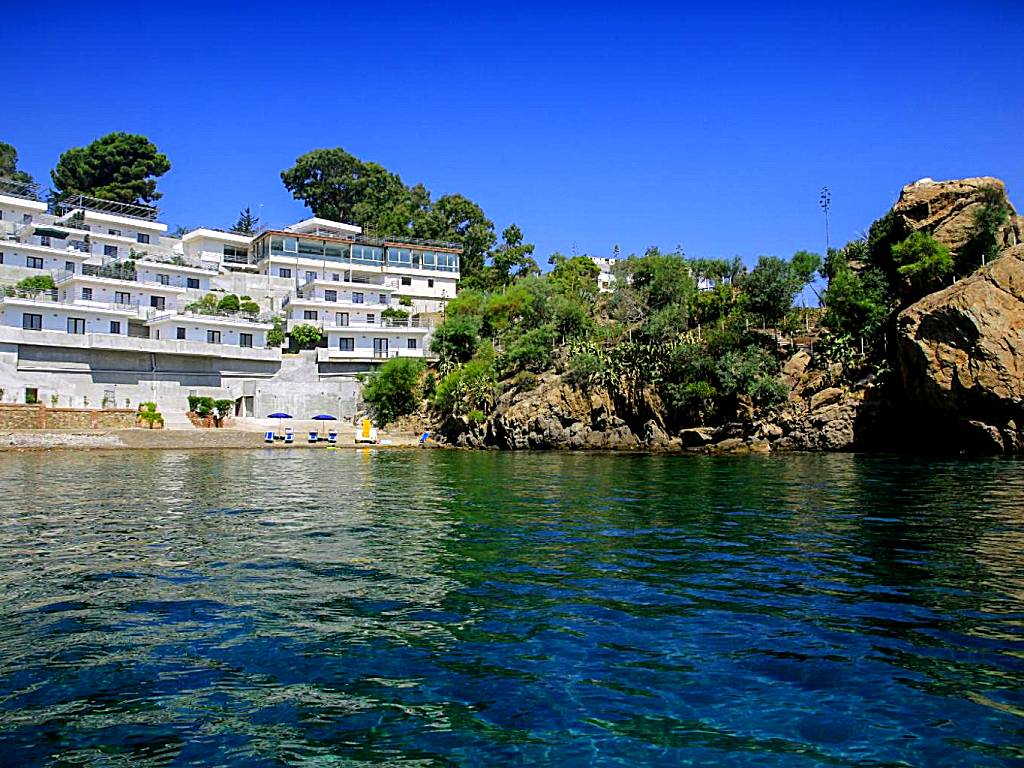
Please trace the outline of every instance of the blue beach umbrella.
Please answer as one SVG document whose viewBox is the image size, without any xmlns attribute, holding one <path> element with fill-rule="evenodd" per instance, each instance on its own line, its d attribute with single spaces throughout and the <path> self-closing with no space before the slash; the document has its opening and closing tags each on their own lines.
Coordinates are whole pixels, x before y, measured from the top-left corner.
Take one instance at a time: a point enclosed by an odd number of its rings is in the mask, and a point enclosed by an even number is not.
<svg viewBox="0 0 1024 768">
<path fill-rule="evenodd" d="M 338 419 L 334 416 L 326 414 L 320 414 L 311 418 L 314 420 L 336 420 Z"/>
<path fill-rule="evenodd" d="M 280 420 L 284 419 L 288 419 L 293 418 L 289 414 L 281 412 L 276 412 L 278 413 L 273 413 L 268 416 L 268 418 L 275 418 L 279 420 L 279 428 L 280 426 Z"/>
</svg>

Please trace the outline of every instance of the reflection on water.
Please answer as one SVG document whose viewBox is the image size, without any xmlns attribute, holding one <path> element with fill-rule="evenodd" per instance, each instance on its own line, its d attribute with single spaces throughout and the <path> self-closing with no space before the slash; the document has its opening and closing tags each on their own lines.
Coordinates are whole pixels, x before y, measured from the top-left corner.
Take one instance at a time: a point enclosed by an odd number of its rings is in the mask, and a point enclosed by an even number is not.
<svg viewBox="0 0 1024 768">
<path fill-rule="evenodd" d="M 1024 464 L 1007 461 L 948 463 L 878 457 L 820 456 L 718 458 L 439 452 L 235 452 L 31 453 L 0 457 L 0 761 L 17 765 L 554 765 L 1016 765 L 1024 758 Z"/>
</svg>

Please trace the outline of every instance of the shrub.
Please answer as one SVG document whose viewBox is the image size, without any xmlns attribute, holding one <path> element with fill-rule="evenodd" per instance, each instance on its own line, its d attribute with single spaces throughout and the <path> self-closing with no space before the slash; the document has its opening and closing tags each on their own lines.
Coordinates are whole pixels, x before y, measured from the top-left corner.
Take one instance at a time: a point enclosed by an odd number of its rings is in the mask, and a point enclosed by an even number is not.
<svg viewBox="0 0 1024 768">
<path fill-rule="evenodd" d="M 375 372 L 366 377 L 363 393 L 363 399 L 372 406 L 379 426 L 383 426 L 401 416 L 414 412 L 419 402 L 418 398 L 419 382 L 424 366 L 423 361 L 413 358 L 399 357 L 388 360 Z"/>
<path fill-rule="evenodd" d="M 221 312 L 239 312 L 240 304 L 239 298 L 234 294 L 227 294 L 218 301 L 217 310 Z"/>
<path fill-rule="evenodd" d="M 162 415 L 156 409 L 156 403 L 152 402 L 140 403 L 138 410 L 138 417 L 142 422 L 146 423 L 149 429 L 153 429 L 157 423 L 163 426 L 164 422 Z"/>
<path fill-rule="evenodd" d="M 497 378 L 493 359 L 487 356 L 475 358 L 462 367 L 451 372 L 438 383 L 434 396 L 433 405 L 436 411 L 443 416 L 462 416 L 474 410 L 488 411 L 493 407 L 497 384 Z"/>
<path fill-rule="evenodd" d="M 196 314 L 204 314 L 211 315 L 217 313 L 218 303 L 217 297 L 213 293 L 204 295 L 200 300 L 189 304 L 185 307 L 186 311 L 192 312 Z"/>
<path fill-rule="evenodd" d="M 213 404 L 213 408 L 216 413 L 216 417 L 218 420 L 222 420 L 228 417 L 232 412 L 234 408 L 234 401 L 230 399 L 216 399 Z"/>
<path fill-rule="evenodd" d="M 412 306 L 412 298 L 405 296 L 400 296 L 398 301 L 401 306 L 410 307 Z"/>
<path fill-rule="evenodd" d="M 240 302 L 239 307 L 240 311 L 251 315 L 258 315 L 260 311 L 260 307 L 258 303 L 250 300 L 245 300 Z"/>
<path fill-rule="evenodd" d="M 436 329 L 432 339 L 431 348 L 434 353 L 438 355 L 442 364 L 447 367 L 468 362 L 473 356 L 477 349 L 478 339 L 482 322 L 480 318 L 470 315 L 449 315 L 443 323 Z"/>
<path fill-rule="evenodd" d="M 284 321 L 281 317 L 275 316 L 272 322 L 273 328 L 267 332 L 266 338 L 268 347 L 281 347 L 284 343 L 286 338 Z"/>
<path fill-rule="evenodd" d="M 321 341 L 323 337 L 322 331 L 317 327 L 307 323 L 303 323 L 293 328 L 290 335 L 292 339 L 300 349 L 311 349 L 316 348 Z"/>
<path fill-rule="evenodd" d="M 902 288 L 905 293 L 909 294 L 908 299 L 915 298 L 942 287 L 947 278 L 951 277 L 954 271 L 954 262 L 948 248 L 923 231 L 917 231 L 898 244 L 892 247 L 892 255 L 897 265 L 897 272 L 904 281 Z"/>
<path fill-rule="evenodd" d="M 18 282 L 16 286 L 18 290 L 28 293 L 37 293 L 43 291 L 55 289 L 55 283 L 53 277 L 49 274 L 45 275 L 41 275 L 25 278 Z"/>
<path fill-rule="evenodd" d="M 408 319 L 410 315 L 410 312 L 392 307 L 389 307 L 381 312 L 381 317 L 387 319 Z"/>
<path fill-rule="evenodd" d="M 501 359 L 501 369 L 506 372 L 525 370 L 537 373 L 543 372 L 551 365 L 555 332 L 553 327 L 549 325 L 544 325 L 525 332 L 507 348 Z"/>
<path fill-rule="evenodd" d="M 200 418 L 204 418 L 213 414 L 215 407 L 215 402 L 212 397 L 194 396 L 189 396 L 189 402 L 190 410 Z"/>
</svg>

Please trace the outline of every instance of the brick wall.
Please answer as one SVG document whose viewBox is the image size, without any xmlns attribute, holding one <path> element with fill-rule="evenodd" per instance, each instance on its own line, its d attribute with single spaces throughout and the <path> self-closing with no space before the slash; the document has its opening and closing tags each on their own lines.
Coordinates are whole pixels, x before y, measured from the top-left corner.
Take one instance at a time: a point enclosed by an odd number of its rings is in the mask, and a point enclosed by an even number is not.
<svg viewBox="0 0 1024 768">
<path fill-rule="evenodd" d="M 120 429 L 136 427 L 136 411 L 129 409 L 96 409 L 50 408 L 42 404 L 0 404 L 0 430 L 43 429 Z"/>
</svg>

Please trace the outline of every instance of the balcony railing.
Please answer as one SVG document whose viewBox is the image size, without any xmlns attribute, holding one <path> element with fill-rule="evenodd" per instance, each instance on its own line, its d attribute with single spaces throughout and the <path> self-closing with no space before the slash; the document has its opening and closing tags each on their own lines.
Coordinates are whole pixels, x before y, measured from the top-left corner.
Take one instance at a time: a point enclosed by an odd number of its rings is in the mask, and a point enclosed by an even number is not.
<svg viewBox="0 0 1024 768">
<path fill-rule="evenodd" d="M 0 194 L 29 200 L 39 202 L 39 188 L 38 184 L 16 180 L 8 177 L 0 177 Z"/>
</svg>

